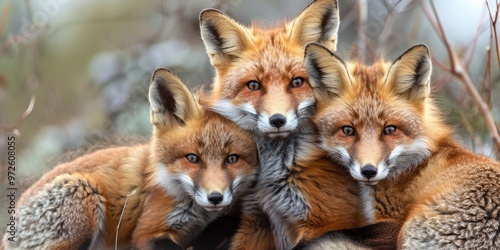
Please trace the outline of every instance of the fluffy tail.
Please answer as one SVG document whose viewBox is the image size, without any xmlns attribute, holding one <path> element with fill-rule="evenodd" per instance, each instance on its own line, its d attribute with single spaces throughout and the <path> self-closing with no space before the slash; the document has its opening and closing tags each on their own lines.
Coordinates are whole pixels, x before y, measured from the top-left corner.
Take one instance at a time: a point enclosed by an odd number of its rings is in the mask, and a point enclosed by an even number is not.
<svg viewBox="0 0 500 250">
<path fill-rule="evenodd" d="M 4 239 L 5 248 L 24 249 L 94 249 L 99 247 L 105 230 L 105 211 L 104 198 L 100 193 L 99 189 L 85 176 L 64 174 L 59 176 L 52 181 L 46 184 L 37 192 L 30 192 L 33 196 L 26 199 L 19 209 L 19 215 L 17 218 L 18 229 L 15 242 Z"/>
</svg>

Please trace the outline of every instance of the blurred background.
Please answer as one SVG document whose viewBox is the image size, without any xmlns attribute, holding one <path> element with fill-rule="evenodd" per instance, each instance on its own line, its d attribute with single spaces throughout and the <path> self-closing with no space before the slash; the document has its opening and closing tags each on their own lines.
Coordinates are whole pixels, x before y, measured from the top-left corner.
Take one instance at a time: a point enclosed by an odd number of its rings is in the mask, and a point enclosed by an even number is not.
<svg viewBox="0 0 500 250">
<path fill-rule="evenodd" d="M 222 10 L 243 24 L 250 24 L 251 20 L 263 24 L 279 24 L 296 16 L 311 2 L 307 0 L 244 1 L 240 0 L 153 0 L 149 1 L 115 0 L 0 0 L 0 195 L 0 226 L 6 222 L 7 136 L 16 136 L 16 185 L 19 189 L 17 201 L 20 197 L 20 191 L 53 167 L 67 151 L 84 150 L 110 138 L 123 137 L 148 137 L 151 131 L 147 93 L 151 74 L 156 67 L 168 67 L 177 73 L 190 87 L 210 83 L 214 73 L 199 34 L 198 16 L 202 9 L 212 7 Z M 499 58 L 494 34 L 497 30 L 495 20 L 498 3 L 493 0 L 420 1 L 400 0 L 339 0 L 341 19 L 337 54 L 345 59 L 356 58 L 368 63 L 382 56 L 392 61 L 414 44 L 425 43 L 430 47 L 434 62 L 433 90 L 448 121 L 455 129 L 457 138 L 474 151 L 498 159 L 500 150 L 493 139 L 500 116 Z"/>
</svg>

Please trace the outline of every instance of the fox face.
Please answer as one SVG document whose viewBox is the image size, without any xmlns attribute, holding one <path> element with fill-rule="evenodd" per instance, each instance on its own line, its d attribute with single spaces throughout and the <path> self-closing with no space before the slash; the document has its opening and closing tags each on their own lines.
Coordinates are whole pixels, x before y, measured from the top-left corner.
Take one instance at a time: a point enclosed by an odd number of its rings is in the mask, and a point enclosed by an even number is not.
<svg viewBox="0 0 500 250">
<path fill-rule="evenodd" d="M 306 48 L 305 65 L 308 71 L 318 104 L 318 109 L 314 121 L 320 131 L 322 147 L 329 152 L 330 156 L 349 170 L 354 178 L 367 185 L 374 185 L 385 178 L 395 176 L 427 159 L 435 146 L 432 139 L 445 133 L 446 128 L 432 125 L 441 124 L 440 117 L 433 108 L 428 97 L 430 88 L 431 62 L 428 49 L 424 44 L 412 47 L 391 64 L 380 62 L 370 66 L 365 66 L 358 63 L 345 63 L 319 44 L 311 44 Z"/>
<path fill-rule="evenodd" d="M 303 51 L 308 42 L 317 42 L 323 44 L 331 50 L 335 50 L 339 20 L 337 2 L 333 0 L 319 0 L 312 3 L 293 21 L 282 26 L 270 29 L 264 29 L 256 26 L 246 27 L 239 24 L 224 14 L 216 10 L 210 9 L 203 11 L 200 16 L 201 34 L 212 64 L 215 68 L 216 74 L 212 92 L 214 100 L 212 107 L 215 111 L 227 117 L 245 129 L 276 139 L 284 138 L 299 131 L 301 127 L 310 117 L 313 112 L 315 100 L 308 79 L 308 75 L 303 66 Z"/>
<path fill-rule="evenodd" d="M 152 110 L 151 116 L 154 127 L 152 143 L 152 161 L 157 163 L 157 169 L 154 180 L 170 194 L 182 201 L 189 197 L 208 211 L 219 211 L 231 205 L 235 197 L 241 197 L 242 192 L 247 190 L 254 180 L 258 163 L 256 146 L 250 134 L 225 118 L 213 112 L 206 110 L 197 103 L 189 91 L 175 75 L 166 69 L 159 69 L 154 72 L 149 94 Z"/>
</svg>

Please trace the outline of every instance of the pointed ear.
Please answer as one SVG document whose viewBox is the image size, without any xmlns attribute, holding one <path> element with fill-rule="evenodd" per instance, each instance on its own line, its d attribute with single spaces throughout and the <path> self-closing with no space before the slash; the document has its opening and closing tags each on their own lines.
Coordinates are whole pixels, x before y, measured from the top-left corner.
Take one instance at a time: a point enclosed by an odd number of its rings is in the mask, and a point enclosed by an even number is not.
<svg viewBox="0 0 500 250">
<path fill-rule="evenodd" d="M 290 37 L 300 45 L 305 46 L 309 43 L 313 42 L 320 43 L 331 51 L 335 51 L 337 44 L 337 36 L 339 25 L 339 14 L 337 0 L 316 0 L 309 5 L 292 23 L 292 25 Z"/>
<path fill-rule="evenodd" d="M 317 101 L 324 101 L 340 95 L 345 89 L 347 87 L 351 85 L 350 77 L 345 64 L 342 60 L 333 54 L 328 48 L 316 43 L 306 45 L 305 54 L 304 66 L 309 75 L 309 82 L 313 88 L 315 97 Z"/>
<path fill-rule="evenodd" d="M 385 85 L 390 91 L 396 95 L 411 101 L 421 101 L 429 95 L 430 91 L 430 83 L 432 68 L 432 64 L 429 50 L 427 46 L 423 44 L 419 44 L 409 49 L 404 53 L 394 62 L 389 70 Z"/>
<path fill-rule="evenodd" d="M 151 107 L 151 120 L 154 125 L 160 127 L 171 128 L 184 125 L 187 120 L 198 115 L 198 106 L 190 91 L 187 88 L 175 74 L 168 69 L 162 68 L 158 68 L 153 74 L 149 90 L 149 100 Z"/>
<path fill-rule="evenodd" d="M 200 29 L 202 38 L 211 61 L 212 65 L 216 66 L 222 63 L 229 62 L 239 57 L 241 52 L 251 43 L 251 38 L 248 34 L 245 27 L 244 27 L 221 12 L 214 9 L 206 9 L 201 12 L 200 17 Z"/>
</svg>

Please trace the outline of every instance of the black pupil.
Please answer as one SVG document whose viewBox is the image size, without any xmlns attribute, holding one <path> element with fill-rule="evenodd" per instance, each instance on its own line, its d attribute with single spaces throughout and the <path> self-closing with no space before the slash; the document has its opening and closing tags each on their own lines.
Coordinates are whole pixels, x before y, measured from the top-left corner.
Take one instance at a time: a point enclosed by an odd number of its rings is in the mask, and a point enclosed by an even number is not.
<svg viewBox="0 0 500 250">
<path fill-rule="evenodd" d="M 396 129 L 394 126 L 388 126 L 387 128 L 386 126 L 385 133 L 390 135 L 395 133 Z"/>
<path fill-rule="evenodd" d="M 291 86 L 294 87 L 299 87 L 303 85 L 303 79 L 299 77 L 295 78 L 292 81 Z"/>
<path fill-rule="evenodd" d="M 238 156 L 234 155 L 230 155 L 227 159 L 227 163 L 234 163 L 238 160 Z"/>
<path fill-rule="evenodd" d="M 189 154 L 188 156 L 187 154 L 187 159 L 191 162 L 193 163 L 197 163 L 198 162 L 198 158 L 197 156 L 193 154 Z"/>
<path fill-rule="evenodd" d="M 346 126 L 347 127 L 343 127 L 343 132 L 345 135 L 349 135 L 349 136 L 354 134 L 354 129 L 352 127 Z"/>
<path fill-rule="evenodd" d="M 254 81 L 250 81 L 247 85 L 249 89 L 254 90 L 256 90 L 260 88 L 260 84 L 258 82 Z"/>
</svg>

